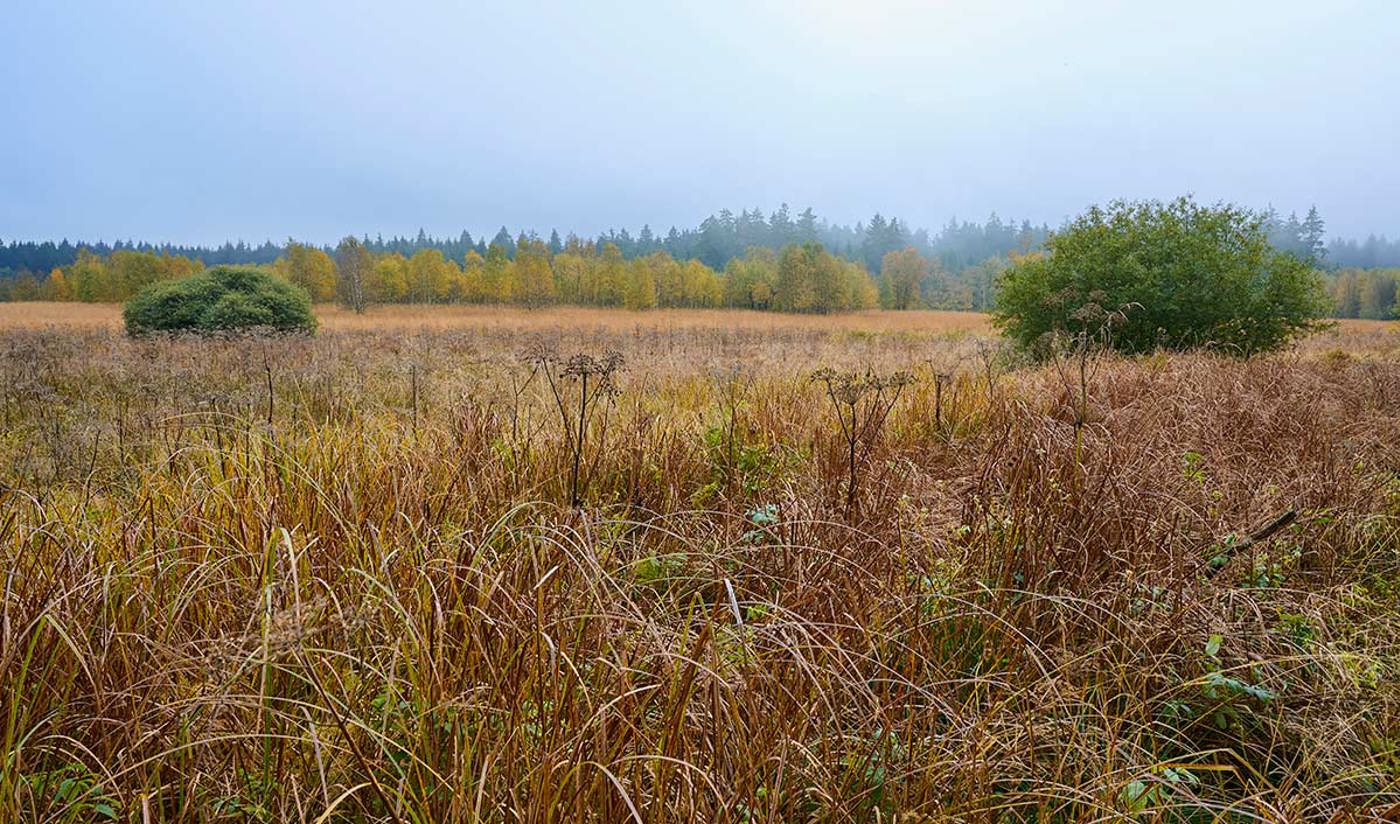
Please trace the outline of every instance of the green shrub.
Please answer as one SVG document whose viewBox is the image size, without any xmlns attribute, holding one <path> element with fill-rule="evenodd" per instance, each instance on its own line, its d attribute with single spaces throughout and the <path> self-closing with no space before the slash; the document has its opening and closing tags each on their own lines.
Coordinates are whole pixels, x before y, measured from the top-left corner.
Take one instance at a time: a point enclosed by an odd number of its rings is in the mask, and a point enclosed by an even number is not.
<svg viewBox="0 0 1400 824">
<path fill-rule="evenodd" d="M 1203 347 L 1245 355 L 1276 349 L 1318 328 L 1329 307 L 1320 276 L 1312 264 L 1270 246 L 1261 216 L 1229 205 L 1206 207 L 1182 197 L 1172 202 L 1113 202 L 1107 209 L 1093 208 L 1047 240 L 1045 253 L 1022 258 L 999 278 L 995 320 L 1008 336 L 1029 348 L 1058 333 L 1099 333 L 1086 327 L 1109 315 L 1115 316 L 1110 344 L 1124 352 Z"/>
<path fill-rule="evenodd" d="M 124 318 L 128 333 L 134 336 L 163 332 L 189 331 L 207 333 L 255 329 L 310 334 L 317 328 L 309 297 L 304 290 L 280 278 L 255 268 L 217 267 L 186 278 L 155 283 L 142 290 L 125 305 Z"/>
</svg>

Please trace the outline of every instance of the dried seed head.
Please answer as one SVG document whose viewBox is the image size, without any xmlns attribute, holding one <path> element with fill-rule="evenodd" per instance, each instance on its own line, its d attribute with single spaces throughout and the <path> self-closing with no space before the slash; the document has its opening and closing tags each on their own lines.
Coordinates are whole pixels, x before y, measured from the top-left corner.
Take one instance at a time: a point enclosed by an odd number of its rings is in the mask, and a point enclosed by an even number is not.
<svg viewBox="0 0 1400 824">
<path fill-rule="evenodd" d="M 864 373 L 850 373 L 838 372 L 829 368 L 823 368 L 813 373 L 811 380 L 825 384 L 830 395 L 839 402 L 852 407 L 869 393 L 879 393 L 893 389 L 900 389 L 916 381 L 910 372 L 902 371 L 881 375 L 868 368 Z"/>
<path fill-rule="evenodd" d="M 542 340 L 537 340 L 530 343 L 521 354 L 521 359 L 533 366 L 541 366 L 557 362 L 560 358 L 552 345 Z"/>
</svg>

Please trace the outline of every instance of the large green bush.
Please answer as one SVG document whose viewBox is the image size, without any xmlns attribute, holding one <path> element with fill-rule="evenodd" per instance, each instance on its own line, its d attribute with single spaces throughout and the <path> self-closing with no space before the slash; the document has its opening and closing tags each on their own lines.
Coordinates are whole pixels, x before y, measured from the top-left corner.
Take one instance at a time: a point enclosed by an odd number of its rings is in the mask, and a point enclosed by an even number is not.
<svg viewBox="0 0 1400 824">
<path fill-rule="evenodd" d="M 155 283 L 142 290 L 125 305 L 124 317 L 128 333 L 137 336 L 154 333 L 187 331 L 209 333 L 256 329 L 281 332 L 312 333 L 317 326 L 309 297 L 304 290 L 280 278 L 259 269 L 242 267 L 216 267 L 189 277 Z"/>
<path fill-rule="evenodd" d="M 1317 328 L 1329 306 L 1320 276 L 1312 263 L 1271 247 L 1260 215 L 1229 205 L 1207 207 L 1184 197 L 1171 202 L 1113 202 L 1106 210 L 1096 206 L 1047 240 L 1045 253 L 1023 258 L 1005 272 L 998 281 L 996 321 L 1009 337 L 1030 348 L 1057 333 L 1099 333 L 1085 327 L 1113 316 L 1112 346 L 1126 352 L 1203 347 L 1246 355 L 1276 349 Z"/>
</svg>

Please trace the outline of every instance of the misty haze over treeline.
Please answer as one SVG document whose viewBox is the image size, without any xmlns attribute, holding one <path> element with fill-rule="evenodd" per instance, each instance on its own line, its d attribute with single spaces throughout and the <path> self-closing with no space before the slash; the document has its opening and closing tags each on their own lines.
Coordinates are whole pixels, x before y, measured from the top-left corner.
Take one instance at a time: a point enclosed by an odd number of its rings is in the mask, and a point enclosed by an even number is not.
<svg viewBox="0 0 1400 824">
<path fill-rule="evenodd" d="M 765 217 L 761 209 L 722 210 L 689 229 L 670 228 L 663 234 L 646 224 L 634 233 L 625 228 L 601 233 L 594 237 L 562 236 L 554 229 L 546 236 L 535 230 L 512 230 L 502 225 L 490 238 L 463 230 L 457 237 L 434 237 L 421 230 L 413 237 L 362 236 L 367 249 L 375 253 L 398 253 L 407 256 L 424 249 L 438 249 L 447 259 L 461 262 L 470 250 L 484 256 L 492 244 L 501 244 L 512 257 L 521 238 L 547 238 L 551 252 L 558 254 L 570 238 L 600 250 L 611 242 L 628 260 L 663 250 L 677 260 L 698 260 L 718 271 L 753 247 L 777 250 L 791 244 L 814 242 L 877 273 L 885 253 L 910 246 L 954 274 L 988 260 L 1036 250 L 1052 230 L 1048 224 L 1004 219 L 994 213 L 983 222 L 952 219 L 935 231 L 912 227 L 904 220 L 877 215 L 853 225 L 833 223 L 817 216 L 810 207 L 795 213 L 785 204 Z M 103 256 L 122 249 L 186 257 L 208 264 L 271 264 L 286 252 L 287 242 L 248 243 L 242 240 L 211 246 L 135 241 L 64 241 L 10 241 L 0 244 L 0 277 L 42 273 L 74 263 L 81 248 Z M 1272 207 L 1263 213 L 1273 245 L 1331 268 L 1400 268 L 1400 240 L 1373 234 L 1362 240 L 1335 237 L 1327 241 L 1325 221 L 1313 207 L 1301 219 L 1295 212 L 1285 217 Z"/>
</svg>

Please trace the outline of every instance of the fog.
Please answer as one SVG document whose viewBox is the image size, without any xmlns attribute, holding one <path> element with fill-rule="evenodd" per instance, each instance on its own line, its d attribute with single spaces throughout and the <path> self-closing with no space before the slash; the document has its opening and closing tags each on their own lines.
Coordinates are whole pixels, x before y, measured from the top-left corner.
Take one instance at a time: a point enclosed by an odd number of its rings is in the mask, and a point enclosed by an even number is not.
<svg viewBox="0 0 1400 824">
<path fill-rule="evenodd" d="M 1301 212 L 1316 203 L 1333 235 L 1400 232 L 1399 106 L 1400 5 L 1392 2 L 1076 3 L 862 2 L 549 3 L 339 2 L 206 4 L 139 1 L 11 4 L 0 54 L 0 94 L 7 115 L 0 133 L 0 237 L 170 240 L 190 242 L 296 237 L 328 243 L 344 233 L 489 232 L 500 226 L 595 233 L 613 227 L 692 225 L 719 208 L 810 206 L 834 220 L 855 222 L 879 211 L 919 227 L 998 213 L 1055 225 L 1094 201 L 1181 195 Z"/>
</svg>

